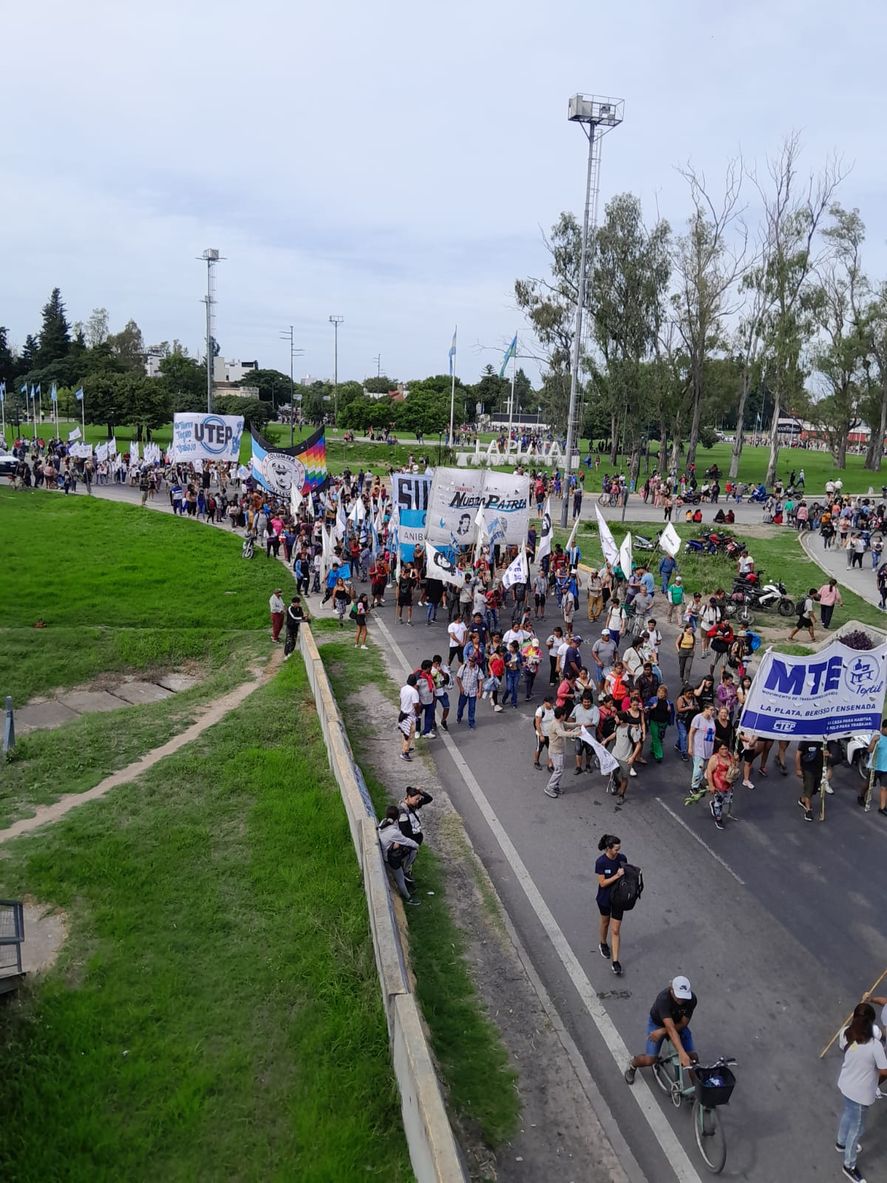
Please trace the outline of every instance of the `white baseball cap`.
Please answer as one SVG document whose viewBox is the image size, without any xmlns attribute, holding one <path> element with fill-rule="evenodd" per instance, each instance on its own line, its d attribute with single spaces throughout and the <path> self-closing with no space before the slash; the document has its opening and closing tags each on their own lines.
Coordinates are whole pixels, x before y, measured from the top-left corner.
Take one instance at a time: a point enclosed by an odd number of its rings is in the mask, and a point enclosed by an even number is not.
<svg viewBox="0 0 887 1183">
<path fill-rule="evenodd" d="M 683 976 L 677 976 L 672 980 L 671 987 L 672 991 L 676 998 L 683 1000 L 690 1000 L 692 997 L 692 991 L 690 983 L 687 977 Z"/>
</svg>

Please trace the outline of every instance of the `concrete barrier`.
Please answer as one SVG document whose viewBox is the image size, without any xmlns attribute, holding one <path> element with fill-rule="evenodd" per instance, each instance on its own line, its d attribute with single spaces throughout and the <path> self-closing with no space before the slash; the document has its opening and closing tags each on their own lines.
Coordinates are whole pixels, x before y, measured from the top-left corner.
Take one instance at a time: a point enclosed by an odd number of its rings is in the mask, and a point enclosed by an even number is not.
<svg viewBox="0 0 887 1183">
<path fill-rule="evenodd" d="M 392 1060 L 401 1100 L 402 1117 L 413 1170 L 418 1183 L 468 1183 L 468 1175 L 447 1116 L 441 1088 L 416 999 L 412 993 L 395 903 L 378 840 L 375 813 L 361 773 L 356 764 L 343 722 L 310 628 L 303 624 L 300 630 L 300 648 L 327 748 L 328 763 L 340 790 L 358 862 L 362 871 L 374 951 L 391 1044 Z"/>
</svg>

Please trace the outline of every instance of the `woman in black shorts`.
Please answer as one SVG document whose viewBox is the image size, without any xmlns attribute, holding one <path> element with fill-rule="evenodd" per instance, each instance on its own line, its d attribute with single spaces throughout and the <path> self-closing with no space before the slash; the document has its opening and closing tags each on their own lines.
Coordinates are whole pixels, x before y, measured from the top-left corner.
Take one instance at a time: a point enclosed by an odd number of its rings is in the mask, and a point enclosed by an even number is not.
<svg viewBox="0 0 887 1183">
<path fill-rule="evenodd" d="M 599 886 L 596 899 L 600 914 L 600 939 L 599 948 L 601 955 L 608 959 L 612 959 L 612 971 L 619 977 L 622 973 L 622 967 L 619 960 L 620 944 L 620 932 L 623 915 L 622 910 L 611 906 L 612 887 L 624 875 L 623 866 L 628 860 L 621 852 L 621 843 L 619 838 L 610 834 L 604 834 L 599 841 L 599 849 L 602 853 L 596 860 L 595 871 L 598 876 Z"/>
</svg>

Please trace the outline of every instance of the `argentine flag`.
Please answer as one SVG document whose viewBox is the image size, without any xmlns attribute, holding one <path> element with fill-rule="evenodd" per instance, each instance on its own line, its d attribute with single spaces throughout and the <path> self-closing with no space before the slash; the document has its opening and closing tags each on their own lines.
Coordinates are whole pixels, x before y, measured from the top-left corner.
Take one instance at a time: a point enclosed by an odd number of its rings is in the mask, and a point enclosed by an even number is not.
<svg viewBox="0 0 887 1183">
<path fill-rule="evenodd" d="M 517 332 L 513 338 L 505 353 L 499 374 L 500 379 L 504 378 L 506 369 L 509 361 L 516 356 L 517 340 Z"/>
<path fill-rule="evenodd" d="M 75 393 L 75 399 L 78 401 L 83 401 L 84 395 L 83 389 L 81 386 Z"/>
<path fill-rule="evenodd" d="M 457 346 L 457 328 L 455 328 L 448 356 L 449 356 L 449 372 L 451 376 L 453 375 Z"/>
</svg>

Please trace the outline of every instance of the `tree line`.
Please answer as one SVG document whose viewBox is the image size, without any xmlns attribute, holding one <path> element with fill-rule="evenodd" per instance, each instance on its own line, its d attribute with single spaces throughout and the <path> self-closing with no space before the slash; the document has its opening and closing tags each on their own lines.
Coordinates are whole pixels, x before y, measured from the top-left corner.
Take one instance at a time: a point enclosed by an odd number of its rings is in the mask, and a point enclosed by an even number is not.
<svg viewBox="0 0 887 1183">
<path fill-rule="evenodd" d="M 661 472 L 695 462 L 698 445 L 710 442 L 716 426 L 734 433 L 729 476 L 736 478 L 746 435 L 757 426 L 769 441 L 768 484 L 775 478 L 780 446 L 779 419 L 789 415 L 812 421 L 829 445 L 837 467 L 845 467 L 849 433 L 864 422 L 871 430 L 865 463 L 873 471 L 880 469 L 887 429 L 887 285 L 867 276 L 861 256 L 866 230 L 858 209 L 845 210 L 836 197 L 844 172 L 835 156 L 813 173 L 802 172 L 800 140 L 793 134 L 762 169 L 731 161 L 717 190 L 692 166 L 680 170 L 688 186 L 690 213 L 680 234 L 663 219 L 646 224 L 639 198 L 627 192 L 611 199 L 590 239 L 581 359 L 582 434 L 610 440 L 613 462 L 621 449 L 635 478 L 649 440 L 658 439 Z M 540 400 L 553 423 L 567 421 L 582 228 L 572 214 L 563 212 L 544 240 L 550 257 L 550 274 L 516 280 L 515 296 L 535 335 L 543 376 Z"/>
</svg>

